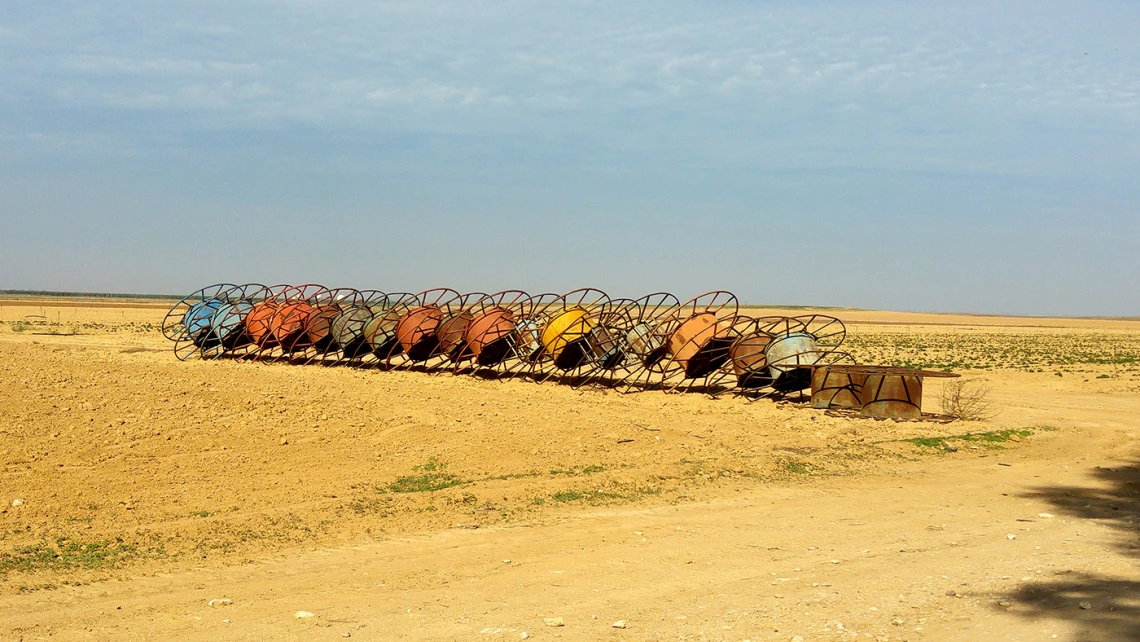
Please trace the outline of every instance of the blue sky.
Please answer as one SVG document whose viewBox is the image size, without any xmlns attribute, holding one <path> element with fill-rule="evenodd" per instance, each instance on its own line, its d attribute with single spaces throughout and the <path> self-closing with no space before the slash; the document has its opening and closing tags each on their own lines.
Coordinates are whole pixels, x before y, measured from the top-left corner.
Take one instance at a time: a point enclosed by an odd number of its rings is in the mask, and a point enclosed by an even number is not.
<svg viewBox="0 0 1140 642">
<path fill-rule="evenodd" d="M 746 302 L 997 313 L 1140 315 L 1140 5 L 1134 2 L 1044 3 L 562 2 L 257 2 L 131 3 L 6 2 L 0 13 L 0 288 L 180 292 L 216 281 L 312 282 L 396 291 L 446 285 L 462 290 L 565 290 L 590 284 L 621 296 L 666 289 L 683 296 L 714 288 L 732 289 Z"/>
</svg>

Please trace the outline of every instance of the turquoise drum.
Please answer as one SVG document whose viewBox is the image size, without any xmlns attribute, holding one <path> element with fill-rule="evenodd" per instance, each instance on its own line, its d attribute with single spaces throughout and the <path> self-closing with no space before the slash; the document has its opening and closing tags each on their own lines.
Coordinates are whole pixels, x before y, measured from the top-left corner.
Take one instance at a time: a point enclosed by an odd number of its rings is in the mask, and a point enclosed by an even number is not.
<svg viewBox="0 0 1140 642">
<path fill-rule="evenodd" d="M 211 327 L 211 319 L 224 302 L 218 299 L 209 299 L 209 300 L 197 302 L 190 307 L 183 316 L 182 323 L 188 335 L 194 340 L 204 339 Z"/>
</svg>

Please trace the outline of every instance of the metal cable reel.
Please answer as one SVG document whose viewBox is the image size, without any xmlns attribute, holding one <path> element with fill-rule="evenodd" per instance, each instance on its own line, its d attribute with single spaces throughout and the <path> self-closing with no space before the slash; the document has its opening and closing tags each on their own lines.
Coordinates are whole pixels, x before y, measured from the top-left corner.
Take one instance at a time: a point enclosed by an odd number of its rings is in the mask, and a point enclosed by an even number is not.
<svg viewBox="0 0 1140 642">
<path fill-rule="evenodd" d="M 465 314 L 470 316 L 461 339 L 449 353 L 454 373 L 466 368 L 476 371 L 482 369 L 496 369 L 506 360 L 513 355 L 515 344 L 516 323 L 530 315 L 532 308 L 532 297 L 522 290 L 506 290 L 475 298 L 465 309 Z"/>
<path fill-rule="evenodd" d="M 435 288 L 416 294 L 412 300 L 406 303 L 409 307 L 405 310 L 396 325 L 396 337 L 401 349 L 398 355 L 389 358 L 388 366 L 415 365 L 427 367 L 430 361 L 440 361 L 440 347 L 438 331 L 441 324 L 452 315 L 452 307 L 460 307 L 459 302 L 462 296 L 459 292 L 449 288 Z"/>
<path fill-rule="evenodd" d="M 304 337 L 297 347 L 301 349 L 293 357 L 303 359 L 305 363 L 327 363 L 335 359 L 338 349 L 333 331 L 333 321 L 341 315 L 344 309 L 359 301 L 360 293 L 353 288 L 337 288 L 324 290 L 315 294 L 310 301 L 314 311 L 305 319 L 302 330 Z"/>
<path fill-rule="evenodd" d="M 596 367 L 596 356 L 589 340 L 592 335 L 598 340 L 599 344 L 609 342 L 606 337 L 596 335 L 601 328 L 599 318 L 609 310 L 610 298 L 604 291 L 592 288 L 581 288 L 559 296 L 544 307 L 543 323 L 539 331 L 540 349 L 530 368 L 530 377 L 539 382 L 555 377 L 562 381 L 574 382 Z"/>
<path fill-rule="evenodd" d="M 800 394 L 811 387 L 814 403 L 828 408 L 871 407 L 873 412 L 896 412 L 889 403 L 911 403 L 897 413 L 913 413 L 911 389 L 922 384 L 906 383 L 910 388 L 895 390 L 897 377 L 916 377 L 887 372 L 891 389 L 883 382 L 869 403 L 859 377 L 882 374 L 856 367 L 850 354 L 840 352 L 847 330 L 839 319 L 825 315 L 751 317 L 740 313 L 737 297 L 726 291 L 709 291 L 682 304 L 671 294 L 659 292 L 636 299 L 613 299 L 596 288 L 582 288 L 563 294 L 548 293 L 532 296 L 520 290 L 462 294 L 450 288 L 436 288 L 413 294 L 305 285 L 216 284 L 196 291 L 176 303 L 163 318 L 162 333 L 175 344 L 176 358 L 238 356 L 331 364 L 382 364 L 385 368 L 408 367 L 422 370 L 487 371 L 506 376 L 524 374 L 537 381 L 553 379 L 573 385 L 607 384 L 626 392 L 654 388 L 670 392 L 700 389 L 712 395 L 731 388 L 749 399 Z"/>
<path fill-rule="evenodd" d="M 375 363 L 387 367 L 390 359 L 400 353 L 403 349 L 396 335 L 396 328 L 404 313 L 416 305 L 416 295 L 412 293 L 401 292 L 386 295 L 379 305 L 373 308 L 373 315 L 364 328 L 364 337 Z"/>
<path fill-rule="evenodd" d="M 174 305 L 167 313 L 162 323 L 162 331 L 164 336 L 175 343 L 175 353 L 178 359 L 184 361 L 212 343 L 210 332 L 210 320 L 216 310 L 229 300 L 230 293 L 237 285 L 225 283 L 207 286 L 185 297 Z"/>
<path fill-rule="evenodd" d="M 319 284 L 305 284 L 287 288 L 278 294 L 278 304 L 269 322 L 269 329 L 277 355 L 286 358 L 304 357 L 302 353 L 312 346 L 305 330 L 312 315 L 317 311 L 316 302 L 321 299 L 327 297 L 328 289 Z M 262 351 L 262 358 L 276 356 L 271 352 L 267 353 Z"/>
<path fill-rule="evenodd" d="M 625 359 L 624 340 L 626 335 L 636 322 L 639 315 L 637 301 L 626 298 L 610 299 L 608 306 L 597 315 L 597 322 L 584 339 L 584 344 L 588 359 L 593 367 L 570 383 L 575 388 L 587 385 L 612 385 L 614 373 L 621 367 Z"/>
<path fill-rule="evenodd" d="M 783 394 L 801 391 L 811 386 L 812 367 L 828 354 L 836 351 L 845 338 L 846 330 L 842 323 L 833 317 L 821 315 L 808 315 L 797 317 L 780 317 L 759 329 L 773 337 L 764 350 L 772 380 L 771 386 L 775 392 Z"/>
<path fill-rule="evenodd" d="M 249 344 L 249 336 L 245 329 L 245 318 L 254 305 L 250 300 L 251 295 L 264 289 L 262 284 L 246 284 L 232 288 L 227 293 L 227 300 L 216 309 L 210 318 L 210 347 L 202 349 L 201 358 L 210 359 L 233 353 Z"/>
<path fill-rule="evenodd" d="M 331 342 L 325 357 L 331 359 L 331 365 L 339 365 L 347 363 L 359 363 L 361 359 L 372 353 L 365 335 L 365 329 L 369 322 L 375 317 L 377 310 L 383 307 L 388 295 L 377 290 L 357 291 L 350 299 L 339 301 L 340 311 L 333 319 L 330 325 Z"/>
<path fill-rule="evenodd" d="M 515 318 L 513 332 L 509 334 L 507 344 L 509 350 L 506 356 L 494 368 L 499 374 L 509 376 L 521 373 L 530 373 L 532 368 L 542 353 L 541 332 L 548 319 L 547 310 L 561 295 L 554 293 L 544 293 L 537 295 L 529 296 L 519 313 Z"/>
<path fill-rule="evenodd" d="M 165 315 L 161 325 L 162 334 L 169 340 L 174 341 L 184 336 L 191 336 L 191 327 L 200 327 L 202 318 L 208 318 L 209 313 L 202 315 L 201 309 L 209 305 L 211 301 L 218 300 L 219 294 L 223 295 L 236 285 L 228 283 L 209 285 L 184 297 L 172 306 L 170 310 Z"/>
<path fill-rule="evenodd" d="M 649 376 L 665 355 L 666 336 L 654 333 L 666 319 L 671 318 L 680 308 L 680 301 L 671 293 L 657 292 L 635 299 L 632 307 L 614 307 L 611 314 L 615 316 L 629 315 L 619 339 L 619 356 L 611 357 L 615 364 L 613 371 L 609 374 L 612 384 L 620 386 L 625 393 L 642 386 L 640 376 Z M 624 325 L 615 321 L 615 326 Z"/>
<path fill-rule="evenodd" d="M 769 330 L 785 320 L 787 317 L 769 316 L 749 319 L 742 316 L 736 327 L 739 334 L 729 349 L 731 363 L 733 371 L 737 378 L 736 389 L 739 394 L 757 398 L 771 392 L 771 386 L 775 379 L 768 364 L 767 349 L 776 336 Z"/>
<path fill-rule="evenodd" d="M 663 316 L 649 332 L 640 336 L 639 341 L 648 349 L 643 360 L 644 368 L 634 371 L 622 384 L 624 391 L 657 387 L 668 392 L 680 392 L 697 388 L 711 392 L 729 375 L 724 367 L 729 361 L 729 348 L 735 338 L 731 333 L 734 321 L 738 316 L 739 304 L 734 294 L 724 291 L 712 291 L 689 300 Z"/>
<path fill-rule="evenodd" d="M 449 303 L 436 331 L 440 361 L 437 365 L 448 364 L 455 366 L 459 355 L 463 352 L 466 345 L 466 336 L 471 324 L 475 317 L 473 310 L 477 302 L 486 299 L 489 295 L 479 292 L 464 293 Z"/>
<path fill-rule="evenodd" d="M 251 309 L 245 314 L 245 331 L 249 338 L 249 343 L 242 353 L 249 358 L 260 358 L 263 352 L 270 350 L 275 346 L 270 324 L 281 302 L 280 298 L 283 292 L 289 290 L 291 286 L 280 284 L 279 285 L 267 286 L 256 292 L 249 299 L 252 304 Z"/>
</svg>

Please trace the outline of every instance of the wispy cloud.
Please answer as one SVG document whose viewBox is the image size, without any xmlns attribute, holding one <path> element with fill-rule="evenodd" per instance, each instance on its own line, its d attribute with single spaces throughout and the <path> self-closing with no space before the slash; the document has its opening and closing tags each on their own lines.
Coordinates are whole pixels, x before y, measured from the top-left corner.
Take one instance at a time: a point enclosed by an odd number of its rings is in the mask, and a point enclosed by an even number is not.
<svg viewBox="0 0 1140 642">
<path fill-rule="evenodd" d="M 773 229 L 798 233 L 809 253 L 831 232 L 830 250 L 841 253 L 858 237 L 868 248 L 912 231 L 895 249 L 910 260 L 929 239 L 961 236 L 942 256 L 975 255 L 978 274 L 1003 270 L 1001 260 L 986 258 L 961 223 L 990 217 L 1012 247 L 1038 231 L 1033 220 L 1113 220 L 1114 229 L 1135 228 L 1140 123 L 1140 6 L 1123 0 L 1079 5 L 1060 2 L 907 3 L 889 0 L 854 3 L 649 1 L 495 2 L 202 2 L 198 3 L 62 2 L 17 4 L 0 18 L 0 183 L 17 172 L 105 172 L 133 179 L 96 181 L 114 191 L 136 189 L 133 177 L 153 171 L 153 192 L 231 193 L 236 200 L 292 194 L 319 210 L 360 207 L 357 227 L 393 211 L 445 211 L 485 221 L 512 207 L 514 219 L 483 244 L 493 248 L 505 237 L 526 245 L 530 211 L 596 211 L 599 220 L 625 222 L 625 243 L 606 252 L 631 264 L 652 233 L 660 245 L 725 269 L 720 257 L 690 247 L 734 241 L 695 234 L 688 220 L 710 218 L 761 246 Z M 1091 236 L 1078 249 L 1053 238 L 1047 252 L 1020 254 L 1015 267 L 1048 268 L 1037 256 L 1076 251 L 1104 257 Z M 1101 237 L 1123 257 L 1127 234 Z M 791 228 L 789 221 L 812 221 L 810 228 Z M 741 263 L 737 275 L 759 269 Z"/>
</svg>

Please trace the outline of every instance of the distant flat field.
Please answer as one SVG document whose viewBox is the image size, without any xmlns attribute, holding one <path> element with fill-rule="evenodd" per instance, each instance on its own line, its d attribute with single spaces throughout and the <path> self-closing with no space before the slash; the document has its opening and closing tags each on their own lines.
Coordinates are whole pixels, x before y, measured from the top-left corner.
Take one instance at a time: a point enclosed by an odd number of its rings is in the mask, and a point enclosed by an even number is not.
<svg viewBox="0 0 1140 642">
<path fill-rule="evenodd" d="M 862 362 L 948 369 L 990 386 L 995 415 L 985 421 L 944 423 L 877 421 L 813 410 L 805 404 L 650 391 L 636 394 L 432 373 L 228 360 L 179 362 L 159 330 L 165 302 L 19 298 L 0 302 L 0 639 L 326 639 L 515 640 L 527 637 L 572 640 L 788 640 L 1137 639 L 1140 616 L 1136 529 L 1140 522 L 1140 321 L 1028 318 L 795 308 L 786 314 L 829 314 L 847 321 L 847 348 Z M 927 380 L 923 409 L 937 413 L 943 381 Z"/>
</svg>

